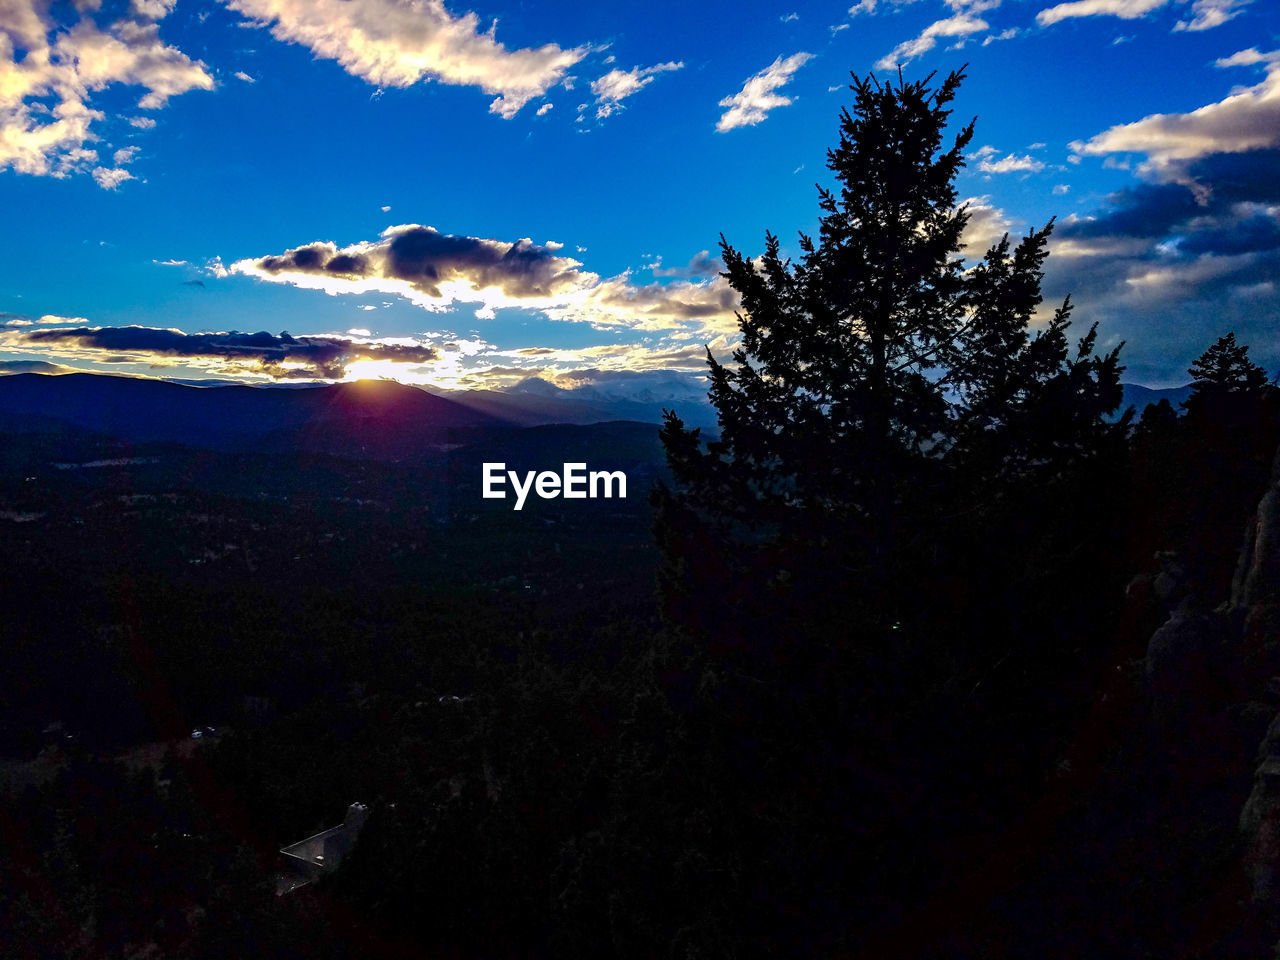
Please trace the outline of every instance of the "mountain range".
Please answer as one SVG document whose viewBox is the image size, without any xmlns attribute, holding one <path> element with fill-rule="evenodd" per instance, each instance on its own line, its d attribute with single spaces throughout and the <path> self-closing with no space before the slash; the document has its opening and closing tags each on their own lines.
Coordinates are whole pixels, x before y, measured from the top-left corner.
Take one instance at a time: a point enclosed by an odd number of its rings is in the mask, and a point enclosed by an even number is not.
<svg viewBox="0 0 1280 960">
<path fill-rule="evenodd" d="M 0 432 L 58 434 L 86 432 L 133 444 L 168 443 L 224 452 L 298 451 L 381 461 L 416 461 L 483 440 L 510 445 L 515 434 L 532 427 L 591 424 L 618 421 L 652 425 L 660 422 L 663 409 L 674 408 L 688 424 L 714 429 L 715 417 L 698 380 L 674 378 L 659 392 L 625 395 L 591 385 L 568 391 L 544 380 L 530 379 L 507 391 L 434 391 L 387 380 L 344 383 L 289 389 L 206 382 L 198 385 L 151 379 L 79 373 L 50 376 L 38 372 L 0 376 Z M 1189 386 L 1158 390 L 1125 383 L 1123 407 L 1133 406 L 1139 411 L 1164 398 L 1177 406 L 1189 394 Z M 651 434 L 631 427 L 628 437 Z"/>
</svg>

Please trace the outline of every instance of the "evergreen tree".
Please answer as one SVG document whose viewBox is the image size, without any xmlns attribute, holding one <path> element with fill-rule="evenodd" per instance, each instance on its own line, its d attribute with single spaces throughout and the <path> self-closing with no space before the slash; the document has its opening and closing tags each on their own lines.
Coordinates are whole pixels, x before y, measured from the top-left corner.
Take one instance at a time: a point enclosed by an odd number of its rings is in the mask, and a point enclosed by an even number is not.
<svg viewBox="0 0 1280 960">
<path fill-rule="evenodd" d="M 1230 580 L 1241 531 L 1266 486 L 1280 436 L 1280 396 L 1262 368 L 1248 359 L 1248 345 L 1238 344 L 1232 332 L 1215 341 L 1187 370 L 1193 379 L 1184 408 L 1182 471 L 1185 486 L 1174 494 L 1174 509 L 1184 520 L 1171 526 L 1183 535 L 1178 547 L 1185 553 L 1196 588 L 1206 605 L 1218 603 Z"/>
<path fill-rule="evenodd" d="M 1221 337 L 1193 362 L 1188 372 L 1192 377 L 1191 395 L 1183 405 L 1190 413 L 1200 405 L 1213 402 L 1227 396 L 1236 395 L 1257 398 L 1267 390 L 1268 378 L 1263 368 L 1248 359 L 1248 346 L 1236 344 L 1234 332 Z"/>
<path fill-rule="evenodd" d="M 1118 351 L 1096 357 L 1094 331 L 1069 351 L 1069 301 L 1039 333 L 1031 333 L 1052 222 L 1012 246 L 1006 235 L 969 271 L 959 255 L 969 212 L 958 206 L 954 182 L 973 134 L 972 122 L 943 144 L 950 107 L 964 74 L 954 71 L 939 84 L 854 78 L 854 108 L 842 112 L 839 144 L 827 154 L 838 188 L 818 190 L 822 214 L 818 238 L 800 235 L 800 262 L 784 261 L 777 236 L 767 234 L 764 255 L 756 262 L 721 240 L 727 279 L 741 297 L 741 344 L 728 365 L 709 355 L 711 401 L 718 410 L 720 437 L 707 444 L 670 412 L 662 434 L 676 487 L 658 489 L 659 540 L 667 560 L 662 587 L 675 619 L 699 628 L 718 620 L 732 633 L 759 632 L 765 619 L 799 608 L 858 582 L 885 623 L 897 623 L 902 613 L 894 589 L 937 534 L 940 518 L 962 511 L 980 512 L 1011 490 L 1067 473 L 1117 436 L 1101 417 L 1120 403 Z"/>
</svg>

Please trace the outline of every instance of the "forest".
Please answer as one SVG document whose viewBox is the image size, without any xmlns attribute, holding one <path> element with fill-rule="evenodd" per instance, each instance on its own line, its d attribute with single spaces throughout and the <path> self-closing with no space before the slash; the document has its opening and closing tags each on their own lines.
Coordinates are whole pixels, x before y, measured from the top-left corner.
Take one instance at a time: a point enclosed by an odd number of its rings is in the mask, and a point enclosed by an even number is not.
<svg viewBox="0 0 1280 960">
<path fill-rule="evenodd" d="M 826 161 L 836 186 L 819 194 L 820 230 L 749 254 L 721 239 L 726 276 L 740 298 L 740 344 L 730 363 L 708 354 L 708 389 L 718 426 L 691 429 L 676 409 L 659 425 L 608 425 L 608 431 L 489 437 L 431 463 L 362 459 L 345 449 L 197 450 L 174 442 L 130 443 L 56 422 L 1 419 L 0 659 L 6 690 L 0 726 L 0 951 L 9 958 L 268 958 L 1265 957 L 1280 943 L 1280 802 L 1268 767 L 1280 703 L 1280 389 L 1229 330 L 1207 331 L 1185 402 L 1122 407 L 1123 346 L 1101 352 L 1088 304 L 1045 304 L 1040 291 L 1054 223 L 961 257 L 968 214 L 953 185 L 975 131 L 950 116 L 962 73 L 916 81 L 857 78 Z M 489 502 L 480 497 L 481 461 L 548 467 L 540 455 L 628 471 L 627 500 Z M 351 852 L 314 882 L 279 896 L 280 848 L 337 824 L 354 801 L 370 810 Z M 54 470 L 114 457 L 118 466 Z"/>
</svg>

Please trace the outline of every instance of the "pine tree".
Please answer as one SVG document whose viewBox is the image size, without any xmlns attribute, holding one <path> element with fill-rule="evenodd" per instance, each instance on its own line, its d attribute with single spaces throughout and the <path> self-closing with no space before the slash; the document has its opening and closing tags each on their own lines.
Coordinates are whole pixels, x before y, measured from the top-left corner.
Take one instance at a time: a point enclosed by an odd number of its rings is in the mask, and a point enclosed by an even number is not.
<svg viewBox="0 0 1280 960">
<path fill-rule="evenodd" d="M 1193 362 L 1188 372 L 1192 377 L 1191 394 L 1182 406 L 1192 413 L 1199 406 L 1218 403 L 1232 395 L 1256 399 L 1264 393 L 1268 386 L 1268 378 L 1264 369 L 1248 359 L 1248 346 L 1236 344 L 1234 332 L 1221 337 Z"/>
<path fill-rule="evenodd" d="M 1232 332 L 1215 341 L 1187 370 L 1194 379 L 1184 407 L 1182 469 L 1184 488 L 1175 495 L 1175 507 L 1184 515 L 1181 524 L 1170 524 L 1174 531 L 1183 534 L 1179 546 L 1186 554 L 1192 577 L 1207 604 L 1217 603 L 1227 586 L 1239 544 L 1240 532 L 1266 486 L 1280 436 L 1280 393 L 1270 382 L 1264 369 L 1248 359 L 1248 345 L 1238 344 Z"/>
<path fill-rule="evenodd" d="M 711 401 L 718 411 L 720 436 L 708 444 L 669 412 L 662 433 L 675 490 L 658 489 L 659 540 L 667 560 L 662 587 L 676 619 L 703 625 L 737 611 L 746 630 L 788 597 L 801 606 L 858 582 L 888 623 L 896 622 L 892 588 L 936 534 L 941 517 L 959 510 L 984 510 L 972 497 L 997 499 L 1021 479 L 1060 474 L 1115 436 L 1101 419 L 1120 402 L 1118 350 L 1098 358 L 1093 330 L 1069 351 L 1069 301 L 1039 333 L 1031 334 L 1052 222 L 1011 246 L 1006 235 L 970 270 L 959 255 L 969 212 L 957 203 L 955 181 L 974 131 L 971 122 L 944 145 L 950 107 L 964 74 L 953 71 L 939 84 L 854 78 L 854 106 L 842 112 L 839 143 L 827 156 L 839 187 L 819 190 L 820 230 L 817 239 L 801 234 L 799 262 L 784 260 L 777 236 L 769 234 L 758 262 L 721 240 L 726 279 L 741 296 L 741 343 L 729 365 L 708 354 Z"/>
</svg>

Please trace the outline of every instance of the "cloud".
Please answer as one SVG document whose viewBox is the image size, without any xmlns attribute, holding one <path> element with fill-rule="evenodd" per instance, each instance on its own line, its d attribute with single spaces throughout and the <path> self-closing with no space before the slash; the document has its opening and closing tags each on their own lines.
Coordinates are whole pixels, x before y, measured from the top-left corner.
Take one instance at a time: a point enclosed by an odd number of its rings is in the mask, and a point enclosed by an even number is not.
<svg viewBox="0 0 1280 960">
<path fill-rule="evenodd" d="M 668 62 L 645 68 L 635 67 L 628 71 L 615 69 L 591 82 L 590 89 L 596 100 L 597 107 L 596 114 L 598 120 L 609 116 L 620 108 L 622 100 L 639 91 L 652 82 L 657 75 L 663 72 L 679 70 L 683 68 L 683 62 Z"/>
<path fill-rule="evenodd" d="M 984 38 L 981 45 L 985 47 L 993 43 L 1014 38 L 1022 31 L 1015 27 L 1004 29 L 998 34 L 990 35 Z"/>
<path fill-rule="evenodd" d="M 1000 174 L 1019 172 L 1037 172 L 1044 169 L 1044 163 L 1029 155 L 1017 156 L 1012 153 L 999 160 L 995 160 L 985 157 L 978 163 L 977 169 L 985 173 Z"/>
<path fill-rule="evenodd" d="M 544 116 L 554 108 L 554 104 L 549 102 L 543 104 L 537 109 L 536 114 L 538 116 Z M 384 211 L 390 208 L 384 208 Z"/>
<path fill-rule="evenodd" d="M 860 1 L 849 8 L 848 13 L 851 16 L 857 16 L 864 13 L 869 15 L 875 13 L 877 5 L 877 0 L 858 0 Z"/>
<path fill-rule="evenodd" d="M 616 343 L 569 350 L 539 347 L 503 351 L 489 350 L 459 369 L 448 385 L 455 388 L 493 390 L 554 395 L 556 390 L 580 390 L 593 399 L 628 400 L 667 405 L 706 402 L 706 349 L 723 362 L 728 362 L 735 342 L 722 335 L 705 342 Z"/>
<path fill-rule="evenodd" d="M 1185 163 L 1186 182 L 1140 183 L 1111 195 L 1103 208 L 1087 218 L 1070 217 L 1061 223 L 1051 243 L 1046 290 L 1053 296 L 1070 291 L 1091 320 L 1101 320 L 1107 337 L 1128 340 L 1125 361 L 1138 382 L 1184 383 L 1186 366 L 1218 335 L 1233 329 L 1270 370 L 1280 364 L 1280 344 L 1274 335 L 1274 318 L 1280 311 L 1280 148 L 1209 154 Z"/>
<path fill-rule="evenodd" d="M 256 83 L 256 78 L 243 71 L 236 71 L 234 74 L 235 78 L 247 83 L 252 84 Z"/>
<path fill-rule="evenodd" d="M 213 89 L 214 83 L 203 64 L 160 40 L 156 20 L 168 12 L 169 4 L 162 2 L 134 3 L 131 13 L 103 27 L 87 15 L 67 25 L 52 19 L 48 3 L 37 0 L 4 0 L 0 5 L 0 168 L 32 175 L 62 177 L 72 173 L 91 171 L 99 184 L 110 190 L 129 177 L 99 164 L 98 153 L 88 145 L 100 138 L 94 127 L 107 119 L 105 112 L 90 105 L 95 94 L 113 86 L 134 86 L 144 91 L 136 105 L 145 110 L 160 109 L 172 97 L 193 89 Z M 155 125 L 149 118 L 135 118 L 129 122 L 140 129 Z"/>
<path fill-rule="evenodd" d="M 440 354 L 435 346 L 418 342 L 357 340 L 333 336 L 304 336 L 295 338 L 284 332 L 277 335 L 264 332 L 185 333 L 177 330 L 137 326 L 116 327 L 83 327 L 24 331 L 4 336 L 2 343 L 8 349 L 39 348 L 80 358 L 113 363 L 161 362 L 176 359 L 211 361 L 223 372 L 264 374 L 275 379 L 341 379 L 350 364 L 367 360 L 425 364 L 435 361 Z"/>
<path fill-rule="evenodd" d="M 22 326 L 72 324 L 87 324 L 87 319 L 83 317 L 67 317 L 51 314 L 47 314 L 37 317 L 0 311 L 0 326 Z"/>
<path fill-rule="evenodd" d="M 1218 61 L 1219 67 L 1264 63 L 1268 66 L 1266 78 L 1256 85 L 1235 91 L 1224 99 L 1187 113 L 1153 114 L 1135 122 L 1114 126 L 1085 141 L 1074 141 L 1069 145 L 1077 155 L 1106 156 L 1127 153 L 1143 154 L 1147 158 L 1139 172 L 1160 180 L 1191 184 L 1188 172 L 1190 161 L 1215 154 L 1259 150 L 1280 146 L 1280 58 L 1276 53 L 1260 54 L 1252 49 Z"/>
<path fill-rule="evenodd" d="M 772 64 L 746 80 L 742 89 L 737 93 L 720 101 L 719 106 L 730 108 L 718 119 L 716 130 L 723 133 L 739 127 L 754 125 L 764 121 L 772 109 L 792 104 L 792 99 L 774 92 L 789 83 L 793 74 L 814 55 L 804 52 L 799 52 L 785 59 L 778 57 Z"/>
<path fill-rule="evenodd" d="M 961 254 L 972 261 L 981 258 L 989 248 L 999 241 L 1007 233 L 1012 233 L 1018 224 L 1002 209 L 993 205 L 990 196 L 967 197 L 961 204 L 966 210 L 969 217 L 962 238 Z"/>
<path fill-rule="evenodd" d="M 1041 10 L 1035 18 L 1039 26 L 1048 26 L 1066 19 L 1099 16 L 1112 16 L 1127 20 L 1138 19 L 1166 6 L 1170 0 L 1072 0 Z M 1200 31 L 1217 27 L 1239 15 L 1253 0 L 1196 0 L 1192 5 L 1192 19 L 1175 23 L 1174 31 Z"/>
<path fill-rule="evenodd" d="M 347 72 L 379 87 L 407 87 L 427 77 L 449 85 L 474 86 L 495 97 L 488 110 L 509 119 L 532 99 L 543 95 L 591 50 L 586 46 L 564 49 L 552 42 L 539 47 L 509 50 L 496 39 L 496 20 L 486 31 L 473 11 L 455 17 L 437 0 L 223 0 L 231 8 L 251 18 L 258 26 L 269 26 L 277 40 L 305 45 L 318 57 L 337 61 Z"/>
<path fill-rule="evenodd" d="M 115 190 L 124 181 L 135 179 L 128 170 L 121 168 L 113 168 L 96 167 L 91 171 L 94 180 L 102 189 Z"/>
<path fill-rule="evenodd" d="M 1214 28 L 1238 16 L 1253 0 L 1195 0 L 1192 7 L 1193 16 L 1191 20 L 1177 22 L 1174 30 L 1200 31 Z"/>
<path fill-rule="evenodd" d="M 1066 19 L 1096 16 L 1113 16 L 1123 19 L 1136 19 L 1166 5 L 1170 0 L 1073 0 L 1041 10 L 1036 16 L 1036 22 L 1041 26 L 1048 26 Z"/>
<path fill-rule="evenodd" d="M 965 38 L 991 29 L 989 23 L 978 15 L 1000 7 L 1001 0 L 945 0 L 947 8 L 951 10 L 952 15 L 934 22 L 928 26 L 916 37 L 899 44 L 876 63 L 876 69 L 891 70 L 907 63 L 933 49 L 937 44 L 939 38 Z"/>
<path fill-rule="evenodd" d="M 149 117 L 134 117 L 129 120 L 130 125 L 138 129 L 150 130 L 156 128 L 156 121 Z"/>
<path fill-rule="evenodd" d="M 717 257 L 711 257 L 709 250 L 702 250 L 692 258 L 686 266 L 680 267 L 665 268 L 661 266 L 661 260 L 656 261 L 650 268 L 655 277 L 678 277 L 687 278 L 711 276 L 717 275 L 725 269 L 723 262 Z"/>
<path fill-rule="evenodd" d="M 672 328 L 719 328 L 732 322 L 737 300 L 721 277 L 703 283 L 681 281 L 635 285 L 628 272 L 606 279 L 583 268 L 582 262 L 563 254 L 561 244 L 537 245 L 527 238 L 512 242 L 440 233 L 432 227 L 411 224 L 387 228 L 378 240 L 341 247 L 329 242 L 309 243 L 277 255 L 240 260 L 229 271 L 263 280 L 338 294 L 395 293 L 430 311 L 442 311 L 461 303 L 477 305 L 476 316 L 490 320 L 498 308 L 538 309 L 552 319 L 587 323 L 597 327 L 629 327 L 658 330 Z"/>
<path fill-rule="evenodd" d="M 1268 53 L 1262 53 L 1255 46 L 1215 61 L 1215 66 L 1219 68 L 1228 68 L 1240 66 L 1248 66 L 1267 63 L 1273 63 L 1280 59 L 1280 51 L 1275 51 Z"/>
</svg>

